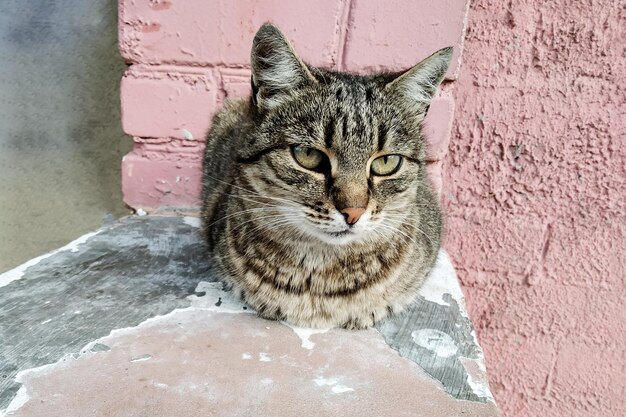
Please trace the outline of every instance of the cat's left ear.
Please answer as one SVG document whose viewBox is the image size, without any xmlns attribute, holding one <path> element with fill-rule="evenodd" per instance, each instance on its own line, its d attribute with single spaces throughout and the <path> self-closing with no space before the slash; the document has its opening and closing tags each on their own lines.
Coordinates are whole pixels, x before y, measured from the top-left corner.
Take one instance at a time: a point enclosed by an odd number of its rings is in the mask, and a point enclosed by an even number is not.
<svg viewBox="0 0 626 417">
<path fill-rule="evenodd" d="M 308 68 L 297 55 L 287 39 L 277 27 L 269 23 L 265 23 L 258 31 L 254 38 L 251 57 L 253 101 L 261 109 L 268 109 L 274 107 L 305 84 L 317 82 Z"/>
<path fill-rule="evenodd" d="M 450 47 L 446 47 L 436 52 L 413 67 L 401 74 L 386 85 L 385 89 L 400 99 L 414 113 L 424 116 L 437 89 L 443 80 L 446 72 L 450 63 L 453 49 Z"/>
</svg>

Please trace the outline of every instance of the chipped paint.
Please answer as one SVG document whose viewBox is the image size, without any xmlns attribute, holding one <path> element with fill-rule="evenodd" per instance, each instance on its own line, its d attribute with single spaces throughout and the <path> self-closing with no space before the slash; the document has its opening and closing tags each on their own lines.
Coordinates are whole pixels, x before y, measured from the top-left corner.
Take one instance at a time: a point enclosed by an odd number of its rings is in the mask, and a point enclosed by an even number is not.
<svg viewBox="0 0 626 417">
<path fill-rule="evenodd" d="M 427 300 L 437 303 L 441 305 L 449 306 L 450 304 L 442 298 L 447 293 L 460 304 L 464 302 L 464 297 L 457 279 L 456 273 L 447 253 L 442 249 L 439 254 L 434 268 L 420 289 L 418 293 Z"/>
<path fill-rule="evenodd" d="M 462 357 L 460 360 L 467 372 L 467 382 L 477 396 L 487 399 L 488 402 L 496 403 L 489 387 L 486 369 L 483 359 L 471 359 Z"/>
<path fill-rule="evenodd" d="M 56 250 L 32 259 L 21 265 L 0 275 L 0 287 L 3 287 L 16 280 L 21 279 L 27 269 L 38 264 L 43 260 L 63 251 L 78 252 L 80 245 L 84 244 L 92 237 L 101 232 L 100 230 L 94 232 L 88 233 L 76 239 L 64 246 Z"/>
<path fill-rule="evenodd" d="M 193 227 L 199 228 L 201 227 L 201 223 L 200 218 L 191 216 L 184 216 L 183 219 L 184 223 Z M 179 180 L 178 176 L 177 178 L 177 182 Z"/>
<path fill-rule="evenodd" d="M 300 368 L 307 362 L 320 360 L 320 355 L 333 355 L 336 344 L 343 343 L 351 355 L 363 349 L 372 349 L 380 354 L 408 361 L 404 363 L 417 371 L 416 363 L 429 371 L 428 361 L 423 358 L 425 350 L 421 351 L 417 359 L 401 350 L 394 344 L 393 349 L 400 351 L 402 358 L 389 349 L 378 332 L 373 330 L 362 332 L 347 332 L 338 330 L 294 328 L 256 318 L 253 310 L 248 308 L 219 282 L 206 282 L 199 279 L 217 279 L 209 270 L 198 266 L 204 258 L 197 230 L 182 218 L 150 216 L 145 218 L 132 217 L 124 220 L 136 246 L 149 245 L 145 256 L 141 257 L 142 273 L 158 278 L 153 267 L 163 274 L 163 266 L 156 261 L 163 258 L 165 253 L 150 246 L 155 241 L 164 242 L 163 237 L 180 236 L 179 250 L 186 261 L 179 269 L 167 270 L 168 283 L 175 276 L 194 276 L 188 293 L 181 298 L 181 304 L 167 304 L 171 307 L 178 305 L 187 306 L 142 321 L 135 326 L 136 321 L 124 319 L 121 323 L 133 323 L 128 327 L 108 331 L 108 336 L 97 338 L 77 351 L 78 345 L 64 351 L 76 352 L 52 364 L 62 373 L 78 360 L 99 363 L 121 355 L 116 340 L 136 340 L 139 333 L 143 338 L 167 328 L 170 334 L 177 334 L 173 342 L 184 344 L 196 337 L 196 333 L 207 327 L 222 326 L 218 323 L 226 322 L 231 324 L 208 336 L 202 342 L 202 348 L 211 353 L 214 345 L 222 342 L 212 339 L 216 334 L 220 340 L 228 337 L 234 344 L 243 343 L 238 351 L 232 351 L 233 366 L 241 366 L 248 370 L 262 365 L 263 373 L 255 382 L 260 383 L 261 378 L 271 378 L 277 386 L 284 387 L 285 381 L 272 372 L 278 367 L 289 369 Z M 426 312 L 434 317 L 446 317 L 454 321 L 450 326 L 457 329 L 458 335 L 445 326 L 440 329 L 450 334 L 458 345 L 464 347 L 456 354 L 478 359 L 475 354 L 474 335 L 470 334 L 471 326 L 458 310 L 463 308 L 450 296 L 446 296 L 447 305 L 421 300 L 416 308 L 394 322 L 401 328 L 409 328 L 409 346 L 416 348 L 410 334 L 425 322 L 414 313 Z M 123 229 L 109 229 L 106 235 L 90 243 L 89 247 L 80 249 L 80 259 L 61 254 L 55 261 L 57 266 L 60 259 L 67 263 L 76 262 L 82 272 L 85 264 L 89 273 L 97 271 L 104 252 L 118 250 L 121 243 L 125 254 L 130 247 L 121 241 L 107 239 L 109 235 L 119 236 Z M 71 303 L 66 310 L 58 311 L 59 317 L 54 319 L 55 327 L 47 326 L 47 329 L 58 328 L 57 324 L 92 316 L 91 304 L 79 304 Z M 126 352 L 121 358 L 126 362 L 148 352 L 160 360 L 150 362 L 150 366 L 133 366 L 132 369 L 150 369 L 154 366 L 163 366 L 163 357 L 152 347 L 141 344 Z M 432 372 L 435 379 L 441 381 L 445 389 L 457 399 L 468 399 L 479 405 L 480 399 L 465 396 L 465 387 L 453 385 L 459 382 Z M 367 391 L 365 386 L 348 384 L 339 378 L 336 383 L 328 386 L 328 394 L 341 394 L 356 390 L 361 395 Z M 343 366 L 344 361 L 334 360 L 317 365 L 315 369 L 322 369 L 333 362 L 333 371 L 340 375 L 351 375 Z M 36 276 L 45 276 L 58 268 L 46 265 L 28 272 L 27 279 L 36 272 Z M 463 371 L 459 376 L 465 385 L 469 384 L 464 366 L 457 362 L 456 368 L 445 368 L 446 376 L 451 371 Z M 375 355 L 368 354 L 361 357 L 350 356 L 351 360 L 363 361 L 360 366 L 368 367 Z M 370 340 L 375 337 L 376 342 L 371 346 L 362 346 L 357 343 L 347 341 L 352 338 Z M 38 296 L 42 305 L 50 306 L 51 293 L 43 293 Z M 167 259 L 179 259 L 177 253 L 168 252 Z M 276 345 L 276 335 L 280 335 L 286 343 Z M 135 258 L 122 262 L 128 272 L 128 262 L 136 262 Z M 158 376 L 159 383 L 166 383 L 170 386 L 176 386 Z M 20 304 L 20 311 L 29 312 L 26 304 Z M 121 279 L 126 282 L 125 278 L 114 273 L 112 279 Z M 472 384 L 481 379 L 472 373 Z M 8 386 L 16 390 L 8 392 L 15 394 L 18 390 L 15 384 Z M 382 361 L 379 365 L 382 372 L 386 367 L 386 363 Z M 86 276 L 79 274 L 76 278 L 83 282 Z M 169 294 L 172 288 L 168 285 L 163 294 Z M 245 341 L 240 341 L 242 331 L 246 334 Z M 255 329 L 235 324 L 243 322 Z M 257 346 L 245 344 L 255 339 Z M 295 334 L 300 340 L 299 344 L 290 334 Z M 350 376 L 350 380 L 360 381 L 363 379 Z M 83 312 L 79 315 L 71 314 L 79 309 Z M 454 326 L 456 320 L 461 320 L 458 328 Z M 37 321 L 37 325 L 47 318 L 45 316 Z M 187 366 L 185 361 L 181 361 L 181 366 Z M 315 334 L 314 343 L 309 339 Z M 55 360 L 60 356 L 49 356 Z M 148 382 L 148 386 L 159 388 Z M 332 397 L 353 397 L 348 395 Z M 261 359 L 271 359 L 271 363 Z M 95 354 L 102 355 L 95 359 Z M 149 304 L 150 309 L 156 306 Z M 30 404 L 28 408 L 37 406 Z M 432 306 L 438 307 L 431 311 Z M 134 227 L 141 224 L 141 228 Z"/>
<path fill-rule="evenodd" d="M 5 410 L 0 410 L 0 417 L 10 416 L 11 415 L 29 401 L 30 399 L 25 386 L 21 386 L 16 395 Z"/>
<path fill-rule="evenodd" d="M 492 405 L 458 400 L 448 395 L 416 365 L 386 348 L 380 334 L 374 331 L 351 332 L 337 331 L 321 337 L 314 356 L 297 346 L 290 337 L 292 330 L 279 324 L 271 326 L 272 338 L 265 337 L 265 321 L 252 315 L 230 314 L 188 309 L 169 317 L 138 326 L 127 334 L 118 333 L 100 340 L 113 347 L 110 352 L 96 354 L 86 354 L 57 365 L 52 372 L 32 373 L 22 380 L 31 397 L 16 413 L 17 417 L 51 415 L 90 415 L 96 417 L 136 413 L 186 416 L 199 415 L 243 415 L 254 406 L 257 415 L 275 415 L 277 408 L 294 398 L 300 399 L 290 405 L 290 414 L 305 417 L 320 415 L 332 415 L 332 410 L 345 410 L 346 417 L 368 415 L 413 415 L 417 417 L 434 417 L 465 414 L 492 417 L 498 415 Z M 230 361 L 250 349 L 259 352 L 260 348 L 278 358 L 269 363 Z M 158 360 L 147 366 L 126 366 L 130 353 L 146 347 Z M 308 376 L 315 369 L 331 372 L 312 378 Z M 309 408 L 311 401 L 321 403 L 314 409 Z M 261 392 L 249 389 L 254 386 L 265 389 Z M 185 405 L 193 398 L 191 408 Z M 358 386 L 349 382 L 359 381 Z"/>
<path fill-rule="evenodd" d="M 152 359 L 152 355 L 148 354 L 142 354 L 131 358 L 130 363 L 145 361 Z"/>
<path fill-rule="evenodd" d="M 25 405 L 31 398 L 26 385 L 25 386 L 25 381 L 29 376 L 34 375 L 38 376 L 47 374 L 57 367 L 65 365 L 67 362 L 75 360 L 77 359 L 70 354 L 65 354 L 57 363 L 47 364 L 42 366 L 21 371 L 15 376 L 15 380 L 23 385 L 20 387 L 15 396 L 11 401 L 5 410 L 0 410 L 0 417 L 8 417 L 12 415 Z"/>
</svg>

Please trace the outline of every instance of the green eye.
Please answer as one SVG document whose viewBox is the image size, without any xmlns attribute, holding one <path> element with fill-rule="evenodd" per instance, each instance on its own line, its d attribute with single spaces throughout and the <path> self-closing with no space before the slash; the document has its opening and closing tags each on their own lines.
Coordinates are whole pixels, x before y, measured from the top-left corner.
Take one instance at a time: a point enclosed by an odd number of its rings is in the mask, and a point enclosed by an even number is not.
<svg viewBox="0 0 626 417">
<path fill-rule="evenodd" d="M 402 161 L 402 157 L 399 155 L 387 155 L 377 158 L 371 162 L 371 170 L 372 174 L 380 176 L 387 176 L 397 172 L 401 165 Z"/>
<path fill-rule="evenodd" d="M 319 170 L 324 162 L 324 154 L 320 151 L 316 149 L 299 145 L 296 145 L 291 148 L 292 150 L 292 154 L 297 163 L 303 167 L 307 169 L 314 170 Z"/>
</svg>

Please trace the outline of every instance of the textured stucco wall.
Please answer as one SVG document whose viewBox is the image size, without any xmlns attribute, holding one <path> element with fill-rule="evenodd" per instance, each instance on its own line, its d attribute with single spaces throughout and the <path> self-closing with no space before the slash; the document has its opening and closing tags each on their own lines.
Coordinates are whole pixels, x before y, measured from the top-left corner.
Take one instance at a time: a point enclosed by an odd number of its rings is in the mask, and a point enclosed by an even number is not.
<svg viewBox="0 0 626 417">
<path fill-rule="evenodd" d="M 119 215 L 125 211 L 119 188 L 121 156 L 130 148 L 130 142 L 121 131 L 119 109 L 119 82 L 124 66 L 117 50 L 116 39 L 117 4 L 115 0 L 1 0 L 0 5 L 0 272 L 35 256 L 64 244 L 89 230 L 99 227 L 107 214 Z"/>
<path fill-rule="evenodd" d="M 454 258 L 486 356 L 494 394 L 505 416 L 546 417 L 610 417 L 626 415 L 624 362 L 626 341 L 625 277 L 626 273 L 625 177 L 626 77 L 625 51 L 626 25 L 623 2 L 607 0 L 560 0 L 551 2 L 474 0 L 471 5 L 461 72 L 455 89 L 456 111 L 449 153 L 444 163 L 444 200 L 448 218 L 446 248 Z"/>
</svg>

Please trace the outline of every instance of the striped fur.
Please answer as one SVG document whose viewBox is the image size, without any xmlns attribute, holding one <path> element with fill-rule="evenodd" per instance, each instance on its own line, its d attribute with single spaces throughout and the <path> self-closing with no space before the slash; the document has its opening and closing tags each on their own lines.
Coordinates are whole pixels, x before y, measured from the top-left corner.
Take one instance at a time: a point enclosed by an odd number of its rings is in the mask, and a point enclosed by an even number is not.
<svg viewBox="0 0 626 417">
<path fill-rule="evenodd" d="M 287 321 L 296 325 L 316 327 L 337 326 L 348 328 L 366 328 L 392 314 L 402 311 L 414 298 L 418 289 L 433 265 L 440 245 L 441 215 L 437 201 L 425 176 L 425 155 L 421 126 L 431 98 L 444 75 L 450 58 L 450 48 L 442 50 L 404 73 L 361 76 L 333 72 L 304 64 L 278 29 L 266 23 L 257 33 L 252 50 L 253 94 L 251 99 L 228 103 L 215 116 L 207 140 L 203 171 L 203 227 L 212 260 L 223 277 L 243 299 L 263 317 Z M 290 150 L 295 144 L 322 150 L 328 161 L 327 171 L 316 172 L 305 169 L 296 162 Z M 402 155 L 403 161 L 396 173 L 384 178 L 370 174 L 369 165 L 377 156 Z M 341 207 L 363 207 L 367 209 L 354 226 L 348 226 L 339 211 Z"/>
</svg>

